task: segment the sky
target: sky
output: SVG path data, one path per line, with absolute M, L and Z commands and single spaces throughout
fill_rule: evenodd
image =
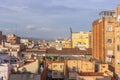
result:
M 91 31 L 92 29 L 92 22 L 98 18 L 100 16 L 98 15 L 101 11 L 106 10 L 114 10 L 119 3 L 120 5 L 120 0 L 0 0 L 0 29 L 5 35 L 13 33 L 19 36 L 24 37 L 29 37 L 43 39 L 54 39 L 68 37 L 70 36 L 70 27 L 72 28 L 73 32 L 86 31 Z

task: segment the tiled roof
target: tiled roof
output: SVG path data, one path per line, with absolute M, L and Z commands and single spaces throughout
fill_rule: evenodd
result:
M 82 73 L 77 73 L 81 76 L 104 76 L 104 73 L 99 73 L 101 72 L 97 73 L 99 72 L 80 72 Z
M 46 54 L 92 54 L 92 50 L 93 49 L 89 48 L 85 50 L 81 50 L 78 48 L 64 48 L 61 50 L 51 49 L 47 49 Z
M 44 49 L 40 50 L 28 49 L 22 52 L 25 53 L 35 53 L 46 52 L 46 50 Z
M 37 60 L 32 60 L 31 58 L 32 61 L 25 63 L 25 64 L 18 67 L 17 66 L 18 69 L 25 66 L 30 64 L 36 61 Z

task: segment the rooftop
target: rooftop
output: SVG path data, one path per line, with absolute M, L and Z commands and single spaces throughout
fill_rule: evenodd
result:
M 93 49 L 89 48 L 85 50 L 81 50 L 78 48 L 62 48 L 62 50 L 51 49 L 47 49 L 46 55 L 47 54 L 92 54 L 92 50 Z
M 27 53 L 35 53 L 46 52 L 46 49 L 37 50 L 33 49 L 28 49 L 22 52 Z
M 101 72 L 97 73 L 99 72 L 80 72 L 82 73 L 77 73 L 81 76 L 104 76 L 104 73 L 99 73 Z

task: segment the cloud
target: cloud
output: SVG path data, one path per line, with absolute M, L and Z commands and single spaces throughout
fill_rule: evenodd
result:
M 101 2 L 110 1 L 108 0 L 90 0 L 88 1 L 95 2 Z
M 50 28 L 42 27 L 38 29 L 41 31 L 51 31 L 51 29 Z
M 40 27 L 32 25 L 28 25 L 25 27 L 27 30 L 31 30 L 42 31 L 51 31 L 51 29 L 46 27 Z
M 11 5 L 1 4 L 0 7 L 6 9 L 17 12 L 20 12 L 28 8 L 27 6 L 19 6 Z
M 0 27 L 0 29 L 7 32 L 11 32 L 15 33 L 15 28 L 13 28 L 17 23 L 18 27 L 18 33 L 23 35 L 24 36 L 29 36 L 48 37 L 49 34 L 50 36 L 49 37 L 62 36 L 67 34 L 68 33 L 64 30 L 67 30 L 66 27 L 72 26 L 74 30 L 74 31 L 78 31 L 82 30 L 91 29 L 91 25 L 93 20 L 98 18 L 98 13 L 102 11 L 103 10 L 110 10 L 115 8 L 116 6 L 120 1 L 118 0 L 114 1 L 112 0 L 108 1 L 110 0 L 11 0 L 0 0 L 0 26 L 8 26 L 6 27 Z M 39 36 L 41 34 L 44 36 Z
M 32 25 L 27 25 L 25 28 L 28 30 L 36 30 L 36 27 Z

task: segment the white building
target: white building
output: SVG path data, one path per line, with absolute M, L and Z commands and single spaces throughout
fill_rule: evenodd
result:
M 11 70 L 10 64 L 5 64 L 1 63 L 0 66 L 0 80 L 9 80 L 9 78 Z

